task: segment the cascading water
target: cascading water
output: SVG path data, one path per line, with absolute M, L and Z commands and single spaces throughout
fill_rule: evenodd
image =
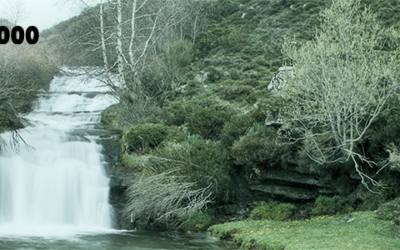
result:
M 109 182 L 104 169 L 104 161 L 101 153 L 102 147 L 97 142 L 101 111 L 117 101 L 108 93 L 109 89 L 100 81 L 94 78 L 88 78 L 78 70 L 70 71 L 66 74 L 57 77 L 51 82 L 50 91 L 42 96 L 33 112 L 26 116 L 31 125 L 19 132 L 27 145 L 22 144 L 18 151 L 3 152 L 0 157 L 0 235 L 8 234 L 15 235 L 37 235 L 96 232 L 111 229 L 111 208 L 108 202 Z

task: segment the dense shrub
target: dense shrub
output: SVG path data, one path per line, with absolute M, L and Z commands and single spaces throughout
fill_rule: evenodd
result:
M 255 125 L 254 127 L 250 128 L 246 134 L 233 144 L 232 150 L 232 154 L 235 160 L 236 164 L 248 166 L 251 166 L 255 164 L 267 164 L 271 166 L 279 165 L 283 162 L 281 160 L 285 158 L 285 154 L 290 153 L 289 148 L 286 146 L 277 144 L 276 137 L 276 132 L 273 128 L 269 128 L 264 125 Z
M 214 67 L 209 67 L 205 70 L 208 72 L 208 81 L 214 83 L 222 79 L 223 77 L 223 71 L 222 73 L 221 69 Z
M 158 146 L 162 142 L 166 139 L 168 132 L 168 127 L 162 124 L 144 123 L 146 124 L 140 124 L 133 127 L 124 135 L 125 150 L 129 152 L 140 151 L 148 147 L 153 148 Z
M 255 121 L 252 117 L 250 113 L 246 113 L 248 114 L 242 114 L 236 115 L 231 118 L 229 122 L 225 123 L 224 127 L 221 134 L 221 142 L 225 145 L 230 146 L 250 129 Z
M 165 108 L 165 120 L 168 125 L 180 126 L 186 123 L 189 133 L 200 135 L 206 139 L 217 139 L 219 138 L 224 125 L 230 118 L 232 111 L 228 108 L 218 104 L 212 99 L 195 98 L 195 99 L 172 102 Z
M 394 200 L 386 203 L 380 206 L 376 212 L 376 213 L 378 217 L 379 218 L 383 220 L 389 221 L 397 225 L 400 225 L 400 198 L 398 198 Z
M 166 58 L 167 64 L 175 68 L 178 67 L 182 68 L 190 64 L 193 60 L 194 59 L 193 44 L 192 42 L 184 40 L 180 40 L 176 42 L 175 42 L 168 47 L 165 52 L 165 56 Z
M 206 231 L 210 226 L 214 224 L 215 220 L 214 210 L 208 209 L 210 210 L 208 210 L 204 212 L 199 212 L 193 215 L 185 221 L 183 223 L 180 227 L 181 230 L 186 231 Z
M 199 188 L 203 188 L 210 187 L 214 194 L 220 198 L 229 193 L 230 187 L 229 167 L 226 161 L 226 154 L 223 147 L 218 143 L 209 140 L 205 140 L 195 136 L 191 136 L 186 141 L 179 143 L 167 143 L 162 147 L 158 149 L 155 156 L 150 158 L 151 165 L 151 169 L 160 172 L 174 170 L 178 174 L 184 177 L 187 181 L 196 183 Z
M 225 100 L 231 101 L 233 100 L 242 101 L 246 101 L 250 103 L 254 103 L 256 100 L 252 94 L 253 94 L 254 90 L 252 87 L 244 85 L 235 85 L 231 86 L 225 86 L 219 91 L 221 92 L 220 96 Z
M 199 106 L 190 113 L 187 118 L 187 127 L 191 133 L 200 135 L 206 139 L 219 139 L 222 130 L 224 126 L 225 122 L 229 121 L 231 114 L 230 110 L 222 106 L 216 105 L 210 105 L 203 107 Z
M 56 73 L 58 69 L 49 59 L 43 48 L 39 45 L 32 46 L 26 45 L 13 45 L 9 44 L 0 46 L 0 133 L 7 130 L 14 130 L 22 127 L 21 118 L 18 113 L 30 112 L 32 104 L 40 90 L 46 90 L 48 87 L 52 78 Z
M 348 213 L 353 211 L 353 208 L 350 203 L 348 199 L 343 197 L 337 196 L 330 197 L 326 196 L 319 196 L 316 200 L 314 204 L 314 206 L 311 213 L 316 216 L 321 215 L 332 215 L 342 213 Z
M 209 189 L 197 189 L 195 183 L 188 182 L 184 181 L 182 177 L 176 175 L 172 172 L 167 172 L 148 176 L 142 176 L 134 180 L 127 191 L 128 201 L 125 208 L 125 217 L 138 226 L 152 224 L 157 226 L 170 227 L 176 227 L 188 218 L 203 210 L 210 201 Z
M 254 220 L 277 220 L 281 221 L 290 219 L 293 215 L 296 209 L 294 205 L 286 203 L 266 202 L 258 202 L 255 207 L 251 210 L 250 214 L 250 218 Z

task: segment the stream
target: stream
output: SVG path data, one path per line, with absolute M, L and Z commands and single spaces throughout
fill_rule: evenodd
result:
M 107 163 L 102 153 L 103 148 L 100 142 L 100 136 L 103 131 L 100 124 L 101 112 L 117 101 L 110 93 L 100 77 L 89 76 L 84 69 L 69 69 L 65 68 L 62 73 L 54 78 L 48 91 L 42 94 L 32 112 L 24 117 L 31 124 L 19 132 L 25 143 L 20 143 L 18 147 L 3 151 L 0 156 L 0 249 L 83 249 L 87 250 L 96 249 L 122 250 L 127 249 L 137 250 L 142 249 L 224 249 L 219 242 L 203 234 L 181 235 L 165 233 L 117 230 L 113 228 L 113 210 L 109 202 L 109 179 L 106 172 Z M 10 134 L 5 133 L 0 136 L 9 141 Z

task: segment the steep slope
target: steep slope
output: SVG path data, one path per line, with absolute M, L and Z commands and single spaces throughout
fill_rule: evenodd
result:
M 121 131 L 121 161 L 114 169 L 112 196 L 122 212 L 125 202 L 123 198 L 127 187 L 134 176 L 161 166 L 171 169 L 180 168 L 187 180 L 199 182 L 199 186 L 206 186 L 213 180 L 213 188 L 215 214 L 243 215 L 243 207 L 253 200 L 283 200 L 301 204 L 314 201 L 320 195 L 350 195 L 352 207 L 357 208 L 366 204 L 367 197 L 378 202 L 382 199 L 392 198 L 399 186 L 392 185 L 388 192 L 379 197 L 358 192 L 359 180 L 350 166 L 330 166 L 322 169 L 309 160 L 299 145 L 293 146 L 276 144 L 276 128 L 264 126 L 267 114 L 279 112 L 280 102 L 266 88 L 280 67 L 290 63 L 281 52 L 285 38 L 296 38 L 299 42 L 312 39 L 320 20 L 319 12 L 330 5 L 330 1 L 313 0 L 218 0 L 205 3 L 202 10 L 208 24 L 196 37 L 185 37 L 182 41 L 160 48 L 156 57 L 140 75 L 149 96 L 149 105 L 141 110 L 133 108 L 127 111 L 124 104 L 114 106 L 103 113 L 103 123 L 110 128 Z M 62 40 L 62 48 L 69 57 L 66 63 L 96 65 L 101 64 L 100 51 L 89 50 L 84 45 L 93 39 L 97 41 L 96 35 L 85 36 L 85 29 L 98 29 L 97 8 L 92 8 L 77 17 L 57 26 L 46 34 L 50 41 L 55 41 L 55 48 Z M 372 158 L 387 157 L 385 145 L 398 142 L 398 137 L 389 134 L 399 135 L 399 127 L 392 115 L 381 119 L 379 124 L 386 124 L 385 129 L 375 128 L 365 143 L 365 150 L 371 152 Z M 399 0 L 365 0 L 361 2 L 375 11 L 384 25 L 398 27 L 400 23 L 396 15 L 400 7 Z M 159 84 L 172 81 L 177 88 L 160 90 Z M 127 117 L 140 111 L 144 113 L 139 119 L 127 121 Z M 399 176 L 397 172 L 382 177 L 390 183 Z M 153 161 L 160 158 L 169 158 L 169 164 Z M 69 41 L 84 41 L 71 47 Z M 191 165 L 202 166 L 199 170 Z

